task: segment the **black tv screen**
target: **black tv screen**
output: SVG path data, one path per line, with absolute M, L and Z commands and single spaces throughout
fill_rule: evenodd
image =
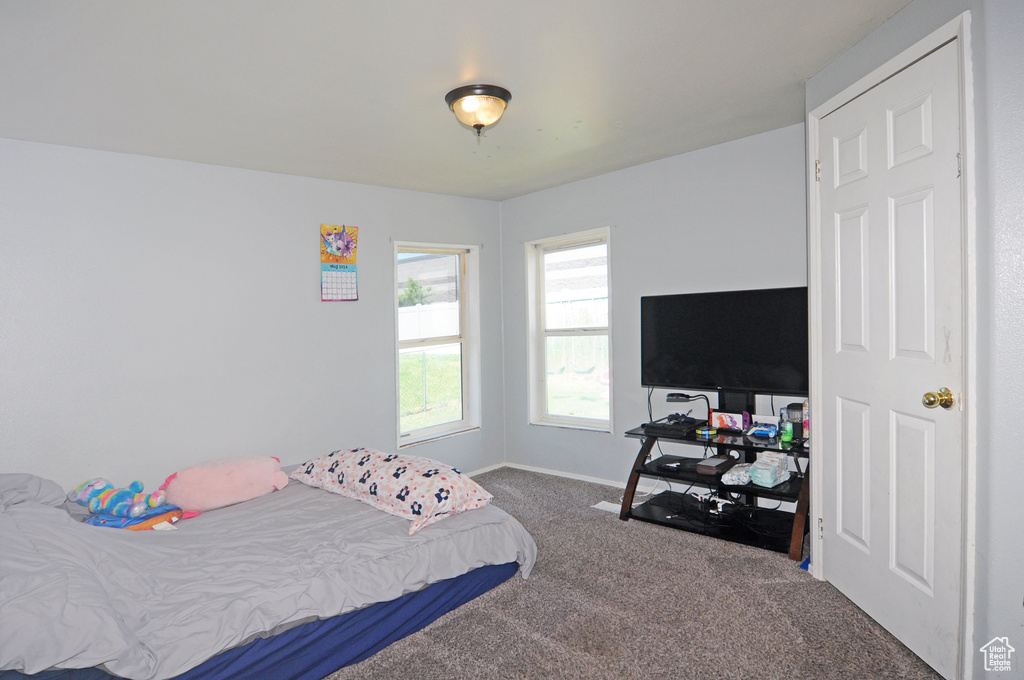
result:
M 643 386 L 701 391 L 741 391 L 762 394 L 807 395 L 809 390 L 807 287 L 782 288 L 653 296 L 641 297 L 641 377 Z

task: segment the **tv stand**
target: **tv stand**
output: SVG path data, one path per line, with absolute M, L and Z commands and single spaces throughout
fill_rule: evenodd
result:
M 642 443 L 627 483 L 620 513 L 621 520 L 637 519 L 788 554 L 791 559 L 800 561 L 802 554 L 809 500 L 809 450 L 804 446 L 734 434 L 722 434 L 704 438 L 693 433 L 670 435 L 649 433 L 641 426 L 625 432 L 625 436 L 640 439 Z M 742 462 L 754 462 L 758 450 L 783 451 L 794 457 L 797 469 L 786 482 L 770 489 L 750 483 L 740 486 L 722 484 L 720 475 L 706 475 L 696 472 L 696 464 L 703 459 L 667 455 L 648 461 L 652 450 L 659 440 L 714 449 L 719 456 L 738 451 Z M 667 490 L 635 507 L 633 501 L 640 477 L 653 477 L 708 489 L 718 498 L 733 501 L 728 503 L 702 501 L 688 494 Z M 757 498 L 797 503 L 794 513 L 757 506 Z

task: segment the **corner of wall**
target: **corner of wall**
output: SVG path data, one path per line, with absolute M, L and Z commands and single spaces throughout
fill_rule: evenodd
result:
M 505 313 L 505 291 L 504 270 L 505 266 L 503 213 L 504 201 L 500 201 L 498 205 L 498 222 L 497 226 L 498 236 L 497 241 L 499 249 L 499 273 L 498 277 L 499 285 L 498 295 L 501 306 L 499 317 L 501 321 L 499 330 L 501 341 L 499 349 L 501 370 L 501 379 L 500 394 L 502 419 L 501 458 L 503 465 L 508 463 L 508 435 L 507 410 L 505 406 L 507 402 L 507 396 L 506 391 L 508 383 L 506 372 L 508 363 L 505 359 L 506 347 L 505 328 L 506 324 Z

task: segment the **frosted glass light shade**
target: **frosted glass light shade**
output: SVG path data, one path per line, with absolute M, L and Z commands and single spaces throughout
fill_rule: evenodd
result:
M 495 97 L 479 96 L 469 96 L 461 99 L 453 104 L 452 109 L 459 121 L 471 128 L 477 125 L 488 126 L 494 124 L 501 116 L 505 107 L 505 102 Z
M 446 101 L 458 120 L 468 127 L 474 128 L 479 136 L 483 128 L 494 124 L 500 119 L 511 97 L 510 92 L 503 88 L 491 85 L 469 85 L 452 90 L 446 97 Z

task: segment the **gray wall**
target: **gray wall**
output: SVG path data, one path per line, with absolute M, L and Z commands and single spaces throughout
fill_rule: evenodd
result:
M 66 489 L 94 476 L 107 476 L 117 485 L 140 478 L 151 490 L 179 467 L 228 456 L 275 455 L 290 464 L 339 448 L 365 445 L 391 451 L 396 448 L 393 239 L 481 245 L 483 385 L 501 386 L 501 314 L 498 203 L 0 139 L 0 377 L 0 472 L 31 472 L 55 479 Z M 503 461 L 503 395 L 499 387 L 484 391 L 483 429 L 409 450 L 469 470 Z M 319 224 L 358 225 L 359 301 L 319 302 Z
M 396 447 L 392 240 L 482 244 L 483 426 L 480 431 L 422 445 L 410 451 L 472 470 L 508 461 L 623 483 L 636 447 L 620 433 L 646 419 L 646 393 L 639 384 L 638 299 L 645 294 L 806 283 L 802 124 L 516 199 L 503 204 L 0 139 L 3 245 L 0 254 L 0 375 L 0 471 L 26 471 L 49 476 L 68 488 L 91 476 L 110 476 L 119 484 L 138 478 L 151 487 L 182 466 L 234 455 L 278 455 L 285 464 L 348 446 Z M 526 426 L 523 243 L 528 240 L 612 224 L 614 434 Z M 320 303 L 317 230 L 321 222 L 356 224 L 359 232 L 359 302 Z M 655 408 L 666 414 L 663 393 L 656 396 Z M 513 343 L 502 368 L 505 336 Z
M 506 360 L 506 451 L 509 462 L 624 483 L 638 448 L 636 440 L 626 440 L 621 433 L 647 420 L 646 391 L 640 384 L 639 331 L 639 300 L 642 295 L 806 285 L 806 235 L 804 125 L 797 125 L 502 202 L 503 282 Z M 528 425 L 525 242 L 596 228 L 611 225 L 610 246 L 612 332 L 612 434 Z M 680 404 L 665 405 L 664 391 L 655 391 L 655 418 L 680 409 Z
M 1024 582 L 1021 578 L 1021 566 L 1024 562 L 1024 536 L 1018 527 L 1024 512 L 1021 490 L 1024 480 L 1019 449 L 1024 437 L 1024 421 L 1020 418 L 1019 391 L 1024 382 L 1024 257 L 1024 227 L 1024 121 L 1024 4 L 1016 0 L 916 0 L 807 83 L 807 106 L 810 110 L 965 10 L 972 10 L 973 76 L 975 81 L 977 221 L 978 319 L 978 426 L 976 547 L 974 653 L 968 663 L 976 677 L 1000 677 L 984 671 L 978 647 L 997 636 L 1006 636 L 1017 650 L 1024 649 Z M 1018 657 L 1018 673 L 1024 668 Z

